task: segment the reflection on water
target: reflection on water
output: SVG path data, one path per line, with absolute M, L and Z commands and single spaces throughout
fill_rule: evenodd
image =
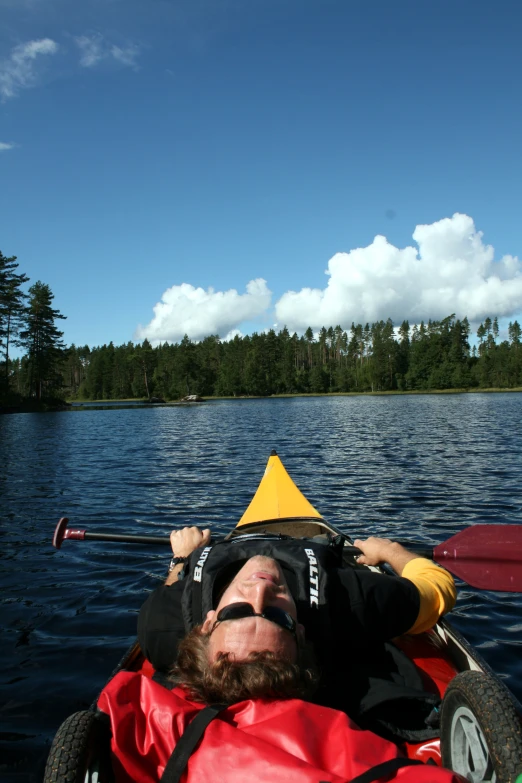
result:
M 176 402 L 150 402 L 143 400 L 100 400 L 98 401 L 89 401 L 73 402 L 69 404 L 68 411 L 95 410 L 135 409 L 165 407 L 176 407 L 181 406 L 186 407 L 200 406 L 202 402 L 197 403 L 193 402 L 180 401 Z
M 169 558 L 165 549 L 89 542 L 66 542 L 58 553 L 50 545 L 58 517 L 67 515 L 74 526 L 107 531 L 159 534 L 185 524 L 209 525 L 218 532 L 228 531 L 240 517 L 256 489 L 271 449 L 275 447 L 299 486 L 326 518 L 353 535 L 375 534 L 436 544 L 467 525 L 483 522 L 520 523 L 522 500 L 522 464 L 518 453 L 522 426 L 522 394 L 359 397 L 215 401 L 198 406 L 139 406 L 42 414 L 24 414 L 0 417 L 0 522 L 1 624 L 0 780 L 40 781 L 37 768 L 58 725 L 70 713 L 88 706 L 134 636 L 137 611 L 146 593 L 164 576 Z M 520 596 L 480 592 L 463 585 L 452 620 L 521 699 L 517 668 L 522 642 Z M 6 766 L 17 762 L 15 778 Z

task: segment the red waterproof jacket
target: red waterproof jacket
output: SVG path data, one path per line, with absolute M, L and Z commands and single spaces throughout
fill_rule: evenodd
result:
M 375 765 L 401 755 L 394 744 L 356 726 L 345 713 L 296 699 L 275 701 L 248 700 L 232 705 L 209 724 L 201 741 L 190 758 L 183 780 L 189 783 L 208 781 L 223 783 L 272 783 L 286 781 L 293 783 L 345 783 Z M 180 687 L 171 691 L 139 674 L 121 672 L 102 690 L 97 707 L 110 716 L 113 735 L 112 743 L 113 765 L 118 783 L 157 783 L 177 742 L 192 719 L 203 706 L 189 701 Z M 434 766 L 403 767 L 385 779 L 403 783 L 461 783 L 462 778 L 454 773 Z

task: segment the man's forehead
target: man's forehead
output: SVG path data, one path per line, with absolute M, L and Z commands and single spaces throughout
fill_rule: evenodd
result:
M 262 617 L 255 616 L 220 622 L 210 637 L 210 645 L 212 654 L 219 652 L 233 652 L 237 654 L 244 652 L 245 658 L 249 652 L 270 649 L 275 652 L 284 651 L 291 646 L 288 642 L 292 642 L 292 637 L 282 628 Z

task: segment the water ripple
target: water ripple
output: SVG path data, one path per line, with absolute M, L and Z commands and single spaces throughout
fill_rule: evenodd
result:
M 2 781 L 8 773 L 2 764 L 17 764 L 17 781 L 38 781 L 42 776 L 35 772 L 59 723 L 71 712 L 88 707 L 135 633 L 136 615 L 145 594 L 163 579 L 169 558 L 167 549 L 68 541 L 58 553 L 50 547 L 54 526 L 60 516 L 68 516 L 72 525 L 103 531 L 161 534 L 186 524 L 208 525 L 221 534 L 237 522 L 254 493 L 271 449 L 276 448 L 295 481 L 325 517 L 355 537 L 374 534 L 435 545 L 464 527 L 485 522 L 519 523 L 522 509 L 522 463 L 519 455 L 522 430 L 522 394 L 475 395 L 350 398 L 310 398 L 219 401 L 191 407 L 109 409 L 0 417 L 0 562 L 2 589 L 0 734 Z M 521 601 L 519 595 L 476 591 L 463 584 L 452 620 L 521 699 L 522 693 L 517 667 L 522 644 Z

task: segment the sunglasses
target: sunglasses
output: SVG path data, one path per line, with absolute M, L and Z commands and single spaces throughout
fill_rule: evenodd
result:
M 212 629 L 211 633 L 214 631 L 218 624 L 224 621 L 237 620 L 249 617 L 262 617 L 288 631 L 296 638 L 296 623 L 289 613 L 278 607 L 268 606 L 262 613 L 256 613 L 252 605 L 246 602 L 236 602 L 229 605 L 220 610 L 217 616 L 216 621 Z

